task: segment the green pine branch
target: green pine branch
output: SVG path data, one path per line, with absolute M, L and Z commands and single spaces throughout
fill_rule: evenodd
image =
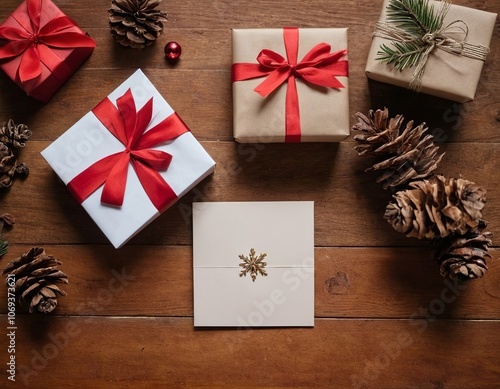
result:
M 396 69 L 401 71 L 407 68 L 410 68 L 418 64 L 426 48 L 421 44 L 413 41 L 411 42 L 392 42 L 394 49 L 384 44 L 381 45 L 381 51 L 378 52 L 378 57 L 377 59 L 393 65 Z
M 421 38 L 427 33 L 431 33 L 440 29 L 443 23 L 443 20 L 449 7 L 449 1 L 442 1 L 441 9 L 437 11 L 434 6 L 429 4 L 429 0 L 390 0 L 387 10 L 387 18 L 389 22 L 409 33 L 417 37 Z
M 415 38 L 411 40 L 397 40 L 396 38 L 392 40 L 392 48 L 382 43 L 377 59 L 394 65 L 397 70 L 402 70 L 416 66 L 419 62 L 427 47 L 422 39 L 425 34 L 438 31 L 442 26 L 444 17 L 448 11 L 449 5 L 449 0 L 443 0 L 441 6 L 437 11 L 435 6 L 430 4 L 428 0 L 390 0 L 387 9 L 387 22 L 392 25 L 398 28 L 408 35 Z

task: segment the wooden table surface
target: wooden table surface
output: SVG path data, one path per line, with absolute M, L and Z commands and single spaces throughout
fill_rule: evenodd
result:
M 28 125 L 34 134 L 19 156 L 30 168 L 30 175 L 0 195 L 0 211 L 14 214 L 18 223 L 5 235 L 11 244 L 8 254 L 0 261 L 1 267 L 34 246 L 42 246 L 64 263 L 60 268 L 68 274 L 70 282 L 54 313 L 47 315 L 28 314 L 25 307 L 16 307 L 16 383 L 7 380 L 7 292 L 0 288 L 0 376 L 0 387 L 63 388 L 243 387 L 420 388 L 500 388 L 500 253 L 495 247 L 486 277 L 461 286 L 442 279 L 427 244 L 396 233 L 381 217 L 392 194 L 375 183 L 375 176 L 364 172 L 370 161 L 355 154 L 352 136 L 338 144 L 239 145 L 232 140 L 231 53 L 231 28 L 299 26 L 304 27 L 349 27 L 350 91 L 351 125 L 357 111 L 388 107 L 392 115 L 403 113 L 408 120 L 426 121 L 446 154 L 437 171 L 451 177 L 462 175 L 489 190 L 483 218 L 490 221 L 490 229 L 500 240 L 500 25 L 497 21 L 491 45 L 492 52 L 485 63 L 475 101 L 463 105 L 366 80 L 364 68 L 373 29 L 382 7 L 382 0 L 346 0 L 164 1 L 161 6 L 169 15 L 164 34 L 154 46 L 139 52 L 116 45 L 108 29 L 108 0 L 54 0 L 57 5 L 95 39 L 98 45 L 92 56 L 47 105 L 26 97 L 4 74 L 0 74 L 0 122 L 10 118 Z M 79 206 L 39 153 L 138 68 L 143 70 L 217 162 L 216 171 L 121 249 L 114 250 L 84 210 Z M 191 205 L 193 201 L 315 200 L 315 328 L 235 329 L 196 330 L 193 326 L 192 237 Z M 174 67 L 165 63 L 162 47 L 171 39 L 183 45 L 182 60 Z M 457 0 L 453 3 L 499 13 L 499 0 Z M 5 0 L 0 3 L 0 21 L 16 7 L 19 0 Z

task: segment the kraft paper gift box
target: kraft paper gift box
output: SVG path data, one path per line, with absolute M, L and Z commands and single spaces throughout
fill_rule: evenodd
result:
M 115 247 L 120 247 L 207 176 L 214 171 L 215 163 L 182 121 L 141 70 L 138 70 L 107 97 L 43 151 L 42 155 Z
M 463 103 L 474 99 L 483 67 L 484 61 L 448 52 L 436 45 L 429 55 L 424 71 L 419 92 Z M 466 51 L 475 50 L 471 45 L 477 46 L 486 55 L 489 47 L 497 15 L 492 13 L 456 5 L 451 5 L 442 23 L 444 35 L 459 42 L 457 46 L 460 50 L 464 47 Z M 409 88 L 411 81 L 416 70 L 416 66 L 399 71 L 392 64 L 388 64 L 378 59 L 382 43 L 393 49 L 391 40 L 379 36 L 387 36 L 379 33 L 377 28 L 373 38 L 365 70 L 368 78 L 401 87 Z M 387 8 L 390 0 L 385 0 L 379 23 L 384 27 L 387 23 Z M 436 11 L 440 9 L 442 2 L 430 0 L 429 4 L 434 6 Z M 466 36 L 463 31 L 469 30 Z
M 349 115 L 349 95 L 347 49 L 347 28 L 286 28 L 284 29 L 232 29 L 232 51 L 233 55 L 232 76 L 233 100 L 233 129 L 235 140 L 242 143 L 299 142 L 339 142 L 350 134 Z
M 313 327 L 314 320 L 314 203 L 305 201 L 292 202 L 209 202 L 193 204 L 194 325 L 198 327 L 228 326 L 232 327 L 299 326 Z
M 50 0 L 25 0 L 0 26 L 0 68 L 30 96 L 43 102 L 47 102 L 92 53 L 95 47 L 95 41 L 83 32 L 75 22 L 68 17 Z

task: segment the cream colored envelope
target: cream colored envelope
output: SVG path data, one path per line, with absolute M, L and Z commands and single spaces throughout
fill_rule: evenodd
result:
M 314 326 L 314 202 L 247 202 L 193 203 L 194 326 L 202 326 L 262 327 L 269 326 Z M 264 276 L 259 271 L 252 277 L 251 266 L 246 273 L 245 268 L 238 265 L 244 262 L 240 255 L 250 260 L 250 252 L 253 248 L 255 252 L 254 258 L 258 260 L 260 255 L 267 254 L 263 260 L 267 264 L 261 269 L 268 275 Z

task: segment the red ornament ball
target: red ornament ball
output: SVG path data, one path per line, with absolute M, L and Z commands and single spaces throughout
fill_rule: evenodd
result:
M 171 41 L 166 44 L 164 50 L 165 56 L 167 60 L 174 62 L 178 60 L 181 54 L 182 50 L 181 46 L 176 42 L 175 41 Z

